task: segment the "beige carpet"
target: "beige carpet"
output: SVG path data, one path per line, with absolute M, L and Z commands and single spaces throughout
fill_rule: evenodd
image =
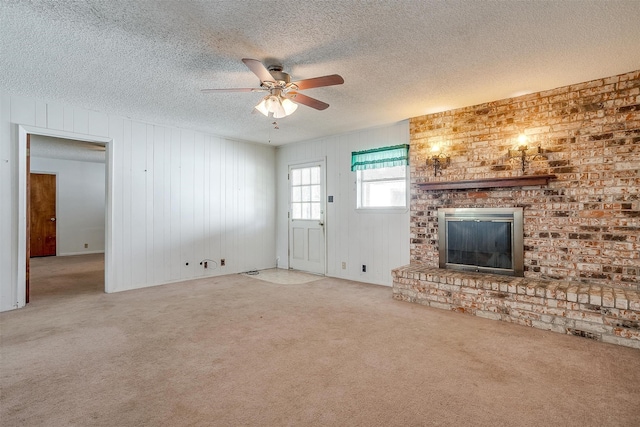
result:
M 278 284 L 289 284 L 294 285 L 308 283 L 322 279 L 323 276 L 316 275 L 293 270 L 279 269 L 268 269 L 266 270 L 255 271 L 248 273 L 243 273 L 243 275 L 268 282 Z
M 101 260 L 88 256 L 85 263 L 80 259 L 47 259 L 48 267 L 32 270 L 51 277 L 33 277 L 31 304 L 26 309 L 0 314 L 1 329 L 0 424 L 4 426 L 528 426 L 640 426 L 640 351 L 391 300 L 390 288 L 326 278 L 294 286 L 270 283 L 238 274 L 108 295 L 100 292 Z

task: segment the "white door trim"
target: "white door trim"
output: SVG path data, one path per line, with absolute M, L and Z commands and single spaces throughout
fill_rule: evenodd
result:
M 26 163 L 27 153 L 27 135 L 30 134 L 61 138 L 104 144 L 106 151 L 106 162 L 105 166 L 106 180 L 105 245 L 105 292 L 111 292 L 114 274 L 112 240 L 113 242 L 113 231 L 112 227 L 113 215 L 112 195 L 113 187 L 113 138 L 107 137 L 63 131 L 18 124 L 18 256 L 17 293 L 16 298 L 18 308 L 25 307 L 26 279 L 26 181 L 27 167 Z

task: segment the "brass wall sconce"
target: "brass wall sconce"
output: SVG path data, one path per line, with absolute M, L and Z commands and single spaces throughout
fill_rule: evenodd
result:
M 435 154 L 428 158 L 426 164 L 434 167 L 434 176 L 441 175 L 443 169 L 450 165 L 450 157 L 442 153 L 438 153 L 440 154 Z
M 509 149 L 509 157 L 514 158 L 520 158 L 523 175 L 525 173 L 526 165 L 540 155 L 542 151 L 540 147 L 529 148 L 526 143 L 526 137 L 522 136 L 518 138 L 520 144 L 517 149 Z

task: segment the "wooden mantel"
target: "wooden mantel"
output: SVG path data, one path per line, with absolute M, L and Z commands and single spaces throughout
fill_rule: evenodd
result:
M 526 176 L 494 178 L 458 181 L 446 181 L 434 182 L 416 183 L 420 188 L 427 191 L 432 190 L 467 189 L 493 188 L 504 187 L 515 187 L 539 185 L 547 185 L 549 181 L 556 178 L 556 175 L 530 175 Z

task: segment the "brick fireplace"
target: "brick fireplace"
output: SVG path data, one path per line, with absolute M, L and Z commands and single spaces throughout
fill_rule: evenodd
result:
M 410 266 L 403 267 L 408 271 L 435 275 L 440 283 L 438 241 L 438 208 L 522 208 L 524 219 L 524 278 L 522 295 L 526 296 L 527 283 L 544 284 L 544 293 L 555 286 L 592 289 L 596 304 L 589 303 L 589 291 L 585 289 L 587 309 L 602 314 L 603 290 L 625 295 L 624 310 L 632 310 L 631 317 L 619 322 L 623 335 L 640 347 L 639 312 L 632 312 L 640 290 L 640 70 L 625 74 L 465 108 L 412 118 L 410 122 L 411 203 L 410 236 Z M 528 147 L 535 149 L 535 154 L 528 155 L 524 173 L 521 159 L 509 153 L 518 146 L 517 137 L 526 134 Z M 436 145 L 450 159 L 437 175 L 427 161 Z M 398 290 L 396 278 L 404 278 L 400 269 L 394 273 L 394 296 L 399 299 L 411 299 Z M 456 272 L 449 280 L 484 280 Z M 518 300 L 517 284 L 513 282 L 514 301 Z M 577 334 L 588 335 L 593 332 L 580 330 Z M 488 285 L 490 290 L 502 287 L 498 285 Z

